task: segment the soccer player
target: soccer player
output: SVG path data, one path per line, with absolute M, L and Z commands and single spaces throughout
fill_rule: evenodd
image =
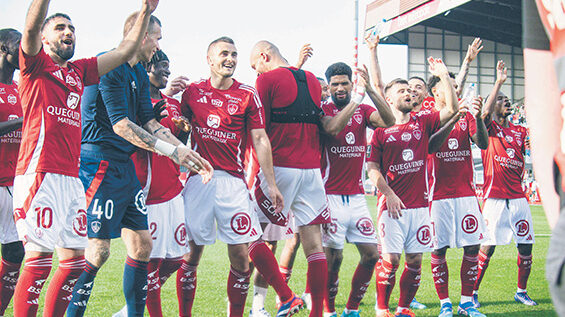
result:
M 250 136 L 259 164 L 266 172 L 265 182 L 269 184 L 269 196 L 274 202 L 274 209 L 277 213 L 283 206 L 282 196 L 275 183 L 270 142 L 265 131 L 264 116 L 262 105 L 254 88 L 240 83 L 232 78 L 237 64 L 237 50 L 232 39 L 224 36 L 210 42 L 207 53 L 207 60 L 210 68 L 211 78 L 191 84 L 183 94 L 181 105 L 182 114 L 189 119 L 193 128 L 192 144 L 203 157 L 210 160 L 215 170 L 214 177 L 209 185 L 203 186 L 198 175 L 190 175 L 183 193 L 190 249 L 189 257 L 186 268 L 186 277 L 193 281 L 192 295 L 189 302 L 191 307 L 196 287 L 196 271 L 205 245 L 213 244 L 216 239 L 216 229 L 220 239 L 228 245 L 228 254 L 231 264 L 228 282 L 229 316 L 242 316 L 249 285 L 250 273 L 248 257 L 251 258 L 256 268 L 275 289 L 283 302 L 276 316 L 290 316 L 298 311 L 303 302 L 290 290 L 279 272 L 275 257 L 265 244 L 258 240 L 262 233 L 257 214 L 253 211 L 249 193 L 244 180 L 243 160 L 247 141 Z
M 337 136 L 322 135 L 323 152 L 321 169 L 332 219 L 331 223 L 324 225 L 322 240 L 328 263 L 328 288 L 324 308 L 326 316 L 337 316 L 335 309 L 335 299 L 338 292 L 339 272 L 343 258 L 343 249 L 345 241 L 355 244 L 361 257 L 353 277 L 348 301 L 342 316 L 359 316 L 359 305 L 364 296 L 372 277 L 373 271 L 379 256 L 377 246 L 377 236 L 365 198 L 363 186 L 364 162 L 367 142 L 366 137 L 367 127 L 375 128 L 379 127 L 386 128 L 394 125 L 395 119 L 389 106 L 383 98 L 374 91 L 366 70 L 361 70 L 358 75 L 364 80 L 366 92 L 376 106 L 376 109 L 366 104 L 360 104 L 345 128 Z M 350 103 L 353 86 L 351 68 L 344 63 L 334 63 L 326 69 L 326 77 L 330 86 L 331 101 L 322 104 L 322 109 L 327 116 L 333 116 Z
M 20 75 L 19 92 L 21 97 L 24 120 L 21 143 L 14 182 L 14 215 L 20 240 L 24 241 L 26 256 L 24 267 L 15 289 L 14 316 L 35 316 L 38 308 L 38 299 L 45 281 L 50 272 L 53 252 L 56 247 L 59 260 L 59 266 L 48 288 L 43 316 L 63 316 L 74 284 L 84 266 L 84 249 L 86 245 L 86 210 L 84 189 L 78 177 L 79 169 L 81 126 L 80 101 L 84 86 L 97 83 L 100 77 L 129 59 L 141 41 L 150 13 L 156 8 L 156 1 L 143 0 L 141 13 L 132 31 L 116 49 L 101 56 L 70 62 L 75 49 L 75 28 L 67 15 L 58 13 L 45 19 L 50 0 L 34 0 L 29 8 L 21 41 L 19 56 Z
M 446 96 L 446 106 L 440 111 L 417 116 L 412 114 L 413 105 L 412 94 L 407 81 L 400 79 L 393 80 L 385 88 L 386 101 L 390 104 L 397 124 L 389 128 L 379 128 L 375 130 L 370 144 L 368 164 L 368 175 L 380 191 L 378 227 L 382 249 L 381 260 L 377 265 L 376 271 L 377 289 L 377 316 L 390 316 L 388 303 L 394 285 L 401 254 L 405 252 L 405 269 L 400 280 L 400 296 L 396 316 L 411 316 L 415 315 L 408 308 L 419 286 L 422 256 L 422 252 L 430 252 L 433 235 L 428 207 L 426 179 L 426 165 L 429 137 L 448 122 L 458 111 L 456 95 L 446 67 L 441 60 L 429 58 L 430 72 L 441 79 L 441 86 Z
M 15 29 L 0 29 L 0 120 L 4 127 L 4 134 L 0 138 L 0 239 L 2 255 L 0 266 L 0 315 L 2 317 L 14 293 L 14 289 L 20 272 L 20 267 L 24 257 L 24 247 L 18 236 L 13 216 L 13 210 L 12 193 L 19 148 L 21 140 L 22 110 L 20 99 L 17 88 L 17 84 L 13 80 L 15 70 L 19 68 L 18 51 L 22 34 Z
M 564 211 L 565 201 L 563 177 L 565 162 L 565 139 L 562 110 L 564 103 L 563 95 L 564 89 L 563 80 L 565 73 L 560 62 L 564 55 L 563 30 L 558 27 L 563 19 L 565 11 L 563 7 L 556 5 L 552 2 L 525 0 L 522 7 L 523 19 L 523 43 L 524 51 L 526 112 L 528 124 L 530 129 L 532 160 L 535 175 L 549 225 L 552 230 L 549 249 L 547 253 L 546 274 L 555 310 L 559 316 L 565 316 L 565 285 L 562 281 L 565 269 L 565 220 Z
M 458 309 L 459 314 L 478 317 L 484 316 L 477 311 L 472 302 L 473 286 L 477 276 L 477 266 L 480 243 L 486 238 L 486 228 L 475 193 L 473 169 L 473 161 L 471 153 L 471 140 L 483 150 L 488 147 L 488 135 L 485 124 L 482 118 L 482 102 L 481 98 L 475 98 L 471 104 L 464 103 L 463 108 L 473 107 L 473 112 L 462 111 L 430 138 L 428 166 L 428 172 L 430 183 L 430 209 L 435 237 L 434 250 L 431 256 L 431 267 L 436 289 L 441 304 L 440 317 L 454 316 L 448 290 L 449 273 L 446 260 L 446 252 L 449 247 L 465 248 L 460 273 L 462 287 L 461 292 L 461 300 Z M 428 82 L 429 92 L 434 98 L 434 108 L 430 111 L 439 111 L 446 106 L 446 97 L 444 91 L 439 87 L 440 77 L 432 76 Z M 450 72 L 451 82 L 455 88 L 455 75 Z
M 530 208 L 522 188 L 525 161 L 524 156 L 527 145 L 528 132 L 526 128 L 512 124 L 509 119 L 511 112 L 511 104 L 509 98 L 500 91 L 501 87 L 507 78 L 507 72 L 503 62 L 499 61 L 497 65 L 497 77 L 493 88 L 484 106 L 483 115 L 487 124 L 489 139 L 488 149 L 482 151 L 482 157 L 484 169 L 484 192 L 485 202 L 483 208 L 483 215 L 487 223 L 488 239 L 482 244 L 479 254 L 479 272 L 474 286 L 473 297 L 476 308 L 481 306 L 478 301 L 478 290 L 496 246 L 509 244 L 514 237 L 518 251 L 518 286 L 514 299 L 518 302 L 528 305 L 538 305 L 527 294 L 526 287 L 532 264 L 532 249 L 534 241 L 534 232 Z
M 138 147 L 170 158 L 177 163 L 202 173 L 204 182 L 212 175 L 211 166 L 195 152 L 184 145 L 167 129 L 155 120 L 151 103 L 148 74 L 140 62 L 148 62 L 159 47 L 158 42 L 161 38 L 161 23 L 156 17 L 150 16 L 143 41 L 132 58 L 101 78 L 99 85 L 88 87 L 83 98 L 83 134 L 82 138 L 80 176 L 86 192 L 88 224 L 88 246 L 86 252 L 86 266 L 76 283 L 71 304 L 67 312 L 67 316 L 83 316 L 91 293 L 96 273 L 109 257 L 111 239 L 121 236 L 127 248 L 127 257 L 124 269 L 123 285 L 127 308 L 128 316 L 143 316 L 147 289 L 147 265 L 152 247 L 152 240 L 148 228 L 145 198 L 130 157 Z M 124 36 L 128 36 L 133 31 L 134 23 L 140 14 L 134 12 L 126 21 L 124 28 Z
M 322 246 L 320 224 L 328 223 L 330 220 L 320 168 L 321 149 L 320 144 L 320 130 L 336 136 L 346 125 L 364 97 L 364 85 L 359 85 L 350 103 L 334 117 L 324 116 L 320 107 L 321 88 L 317 78 L 312 73 L 291 67 L 275 45 L 267 41 L 260 41 L 253 48 L 250 59 L 251 66 L 259 75 L 256 85 L 259 95 L 264 106 L 270 140 L 273 147 L 273 157 L 277 184 L 279 184 L 285 199 L 285 207 L 281 213 L 277 213 L 272 205 L 276 204 L 264 194 L 270 191 L 269 185 L 265 181 L 266 171 L 261 170 L 255 192 L 259 217 L 262 223 L 273 223 L 283 226 L 287 224 L 289 211 L 292 210 L 303 248 L 308 261 L 307 282 L 310 286 L 313 306 L 309 316 L 323 316 L 323 300 L 327 279 L 327 262 Z

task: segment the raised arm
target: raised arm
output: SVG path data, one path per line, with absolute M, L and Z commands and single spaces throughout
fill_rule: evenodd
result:
M 384 177 L 380 171 L 380 166 L 377 162 L 368 161 L 367 164 L 367 170 L 369 178 L 377 188 L 386 198 L 387 210 L 390 217 L 397 219 L 402 216 L 402 209 L 406 208 L 401 200 L 394 192 L 387 183 Z
M 473 41 L 469 46 L 465 57 L 462 64 L 459 72 L 456 78 L 456 82 L 458 86 L 456 92 L 459 97 L 463 90 L 466 80 L 471 62 L 476 58 L 479 53 L 483 48 L 481 39 L 477 37 Z
M 131 59 L 146 35 L 149 21 L 152 13 L 156 8 L 159 0 L 142 0 L 142 7 L 132 28 L 124 38 L 117 48 L 98 57 L 98 68 L 99 76 L 102 76 L 115 68 Z
M 370 83 L 370 77 L 366 66 L 364 64 L 362 69 L 357 69 L 359 77 L 363 78 L 365 85 L 366 92 L 378 110 L 374 112 L 369 117 L 371 125 L 375 128 L 380 127 L 389 127 L 395 124 L 395 118 L 390 107 L 384 98 L 379 94 L 378 94 Z
M 451 82 L 451 79 L 447 68 L 441 59 L 436 59 L 430 56 L 428 59 L 430 73 L 440 78 L 440 84 L 445 94 L 446 106 L 440 110 L 440 120 L 442 126 L 446 125 L 449 121 L 458 111 L 458 103 L 456 93 L 454 88 Z
M 458 122 L 461 117 L 461 112 L 454 116 L 449 120 L 447 124 L 443 125 L 440 129 L 431 136 L 428 145 L 428 154 L 432 154 L 438 151 L 447 139 L 453 129 L 454 125 Z
M 472 112 L 474 115 L 476 123 L 476 133 L 470 137 L 472 140 L 480 149 L 485 150 L 488 148 L 489 140 L 488 132 L 484 121 L 482 118 L 483 101 L 481 97 L 473 99 Z
M 256 152 L 259 164 L 267 182 L 269 191 L 268 195 L 273 207 L 278 214 L 284 207 L 283 197 L 278 188 L 275 182 L 271 145 L 270 141 L 266 133 L 265 129 L 251 129 L 250 131 L 254 148 Z
M 497 75 L 495 83 L 492 90 L 483 106 L 482 115 L 483 121 L 487 123 L 492 120 L 492 115 L 496 101 L 498 95 L 502 86 L 507 78 L 507 69 L 503 60 L 498 60 L 497 67 L 496 71 Z
M 7 120 L 9 121 L 0 122 L 0 136 L 16 130 L 22 127 L 23 121 L 23 117 L 21 117 L 14 120 Z
M 360 76 L 356 85 L 353 91 L 351 99 L 348 105 L 347 105 L 335 116 L 325 116 L 321 118 L 321 125 L 324 132 L 330 135 L 335 136 L 340 133 L 347 124 L 349 120 L 353 115 L 356 110 L 361 103 L 364 97 L 365 93 L 365 88 L 367 84 L 364 78 Z
M 377 94 L 381 96 L 384 100 L 385 96 L 384 93 L 384 89 L 385 85 L 382 78 L 382 75 L 378 59 L 377 49 L 379 42 L 379 36 L 373 39 L 369 35 L 365 40 L 367 44 L 370 51 L 370 73 L 373 80 L 373 84 L 376 90 Z
M 301 49 L 299 54 L 299 58 L 297 64 L 296 63 L 296 68 L 302 68 L 302 67 L 305 63 L 313 54 L 313 49 L 310 44 L 304 44 Z
M 24 30 L 22 35 L 21 46 L 24 53 L 31 56 L 34 56 L 38 54 L 42 47 L 41 37 L 42 39 L 41 30 L 42 26 L 47 14 L 50 0 L 34 0 L 29 7 L 25 22 Z

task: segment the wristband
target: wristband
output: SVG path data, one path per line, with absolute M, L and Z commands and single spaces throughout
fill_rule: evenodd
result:
M 355 90 L 353 94 L 354 94 L 352 99 L 351 101 L 357 104 L 361 104 L 362 101 L 365 95 L 365 91 L 364 87 L 359 87 L 358 85 Z
M 159 139 L 157 139 L 154 148 L 158 154 L 163 155 L 169 157 L 173 154 L 176 149 L 177 148 L 173 145 L 169 143 L 163 141 Z

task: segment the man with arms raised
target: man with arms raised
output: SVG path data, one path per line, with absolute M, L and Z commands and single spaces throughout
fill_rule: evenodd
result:
M 443 126 L 456 114 L 458 110 L 456 96 L 447 69 L 441 60 L 429 58 L 430 72 L 441 78 L 441 83 L 446 94 L 446 106 L 440 111 L 415 117 L 412 113 L 413 106 L 412 94 L 407 81 L 400 79 L 394 80 L 385 87 L 386 100 L 390 104 L 397 124 L 389 128 L 379 128 L 375 130 L 370 145 L 368 164 L 368 173 L 370 178 L 380 191 L 378 227 L 382 249 L 382 260 L 376 267 L 377 293 L 377 316 L 389 316 L 389 299 L 395 283 L 395 277 L 403 250 L 406 258 L 405 268 L 400 281 L 400 296 L 396 316 L 414 316 L 408 308 L 419 286 L 422 256 L 422 252 L 430 252 L 433 235 L 428 207 L 427 194 L 426 164 L 429 137 Z
M 19 91 L 22 98 L 24 120 L 22 139 L 14 183 L 14 215 L 20 239 L 25 242 L 26 262 L 15 291 L 14 316 L 35 316 L 38 308 L 38 298 L 44 283 L 51 270 L 52 254 L 56 247 L 59 258 L 59 266 L 48 288 L 43 316 L 63 316 L 75 281 L 84 266 L 84 249 L 86 245 L 86 210 L 84 189 L 78 177 L 79 167 L 81 124 L 80 101 L 84 86 L 98 83 L 99 78 L 130 58 L 140 43 L 151 13 L 155 9 L 156 1 L 144 0 L 140 14 L 132 31 L 116 49 L 98 57 L 69 62 L 75 51 L 75 28 L 67 15 L 59 13 L 45 19 L 50 0 L 34 0 L 29 9 L 21 42 L 19 55 L 20 75 Z
M 522 181 L 524 172 L 526 143 L 528 133 L 525 127 L 515 125 L 510 122 L 511 108 L 510 99 L 499 90 L 507 78 L 507 72 L 501 60 L 497 66 L 497 78 L 494 86 L 484 106 L 483 116 L 488 128 L 489 142 L 488 148 L 482 151 L 482 157 L 484 169 L 484 192 L 485 202 L 483 206 L 483 215 L 487 223 L 488 239 L 482 244 L 479 254 L 479 271 L 474 287 L 474 298 L 475 306 L 479 308 L 478 295 L 478 290 L 496 246 L 509 244 L 514 237 L 518 251 L 518 281 L 517 290 L 514 297 L 515 301 L 527 305 L 538 305 L 527 294 L 526 288 L 532 265 L 532 249 L 534 241 L 534 234 L 531 211 L 522 187 Z
M 86 89 L 82 104 L 84 126 L 82 136 L 80 177 L 86 191 L 89 242 L 86 251 L 86 267 L 76 283 L 71 304 L 67 312 L 68 316 L 83 316 L 91 293 L 96 273 L 109 257 L 111 239 L 121 236 L 127 248 L 127 257 L 124 269 L 123 285 L 127 308 L 128 316 L 143 316 L 146 297 L 147 267 L 152 244 L 148 228 L 145 198 L 130 157 L 135 151 L 137 147 L 161 154 L 188 168 L 193 168 L 209 178 L 212 168 L 196 153 L 186 147 L 167 129 L 155 121 L 150 96 L 148 74 L 140 62 L 148 62 L 159 47 L 158 42 L 161 38 L 161 23 L 155 16 L 150 16 L 143 41 L 129 60 L 101 78 L 99 85 L 91 86 Z M 124 27 L 124 37 L 133 32 L 134 22 L 140 13 L 133 13 L 126 21 Z
M 387 102 L 372 89 L 367 71 L 363 70 L 358 74 L 362 79 L 367 93 L 378 109 L 365 104 L 360 104 L 345 128 L 336 136 L 322 135 L 323 150 L 322 155 L 322 174 L 332 219 L 330 224 L 324 225 L 323 236 L 323 244 L 328 262 L 328 296 L 325 302 L 325 314 L 329 316 L 337 316 L 335 309 L 335 300 L 338 290 L 339 280 L 338 276 L 343 256 L 343 249 L 345 241 L 356 245 L 361 257 L 351 283 L 351 289 L 346 307 L 341 316 L 359 316 L 359 305 L 370 283 L 375 265 L 378 259 L 377 236 L 367 205 L 363 188 L 364 168 L 367 141 L 366 136 L 367 127 L 375 128 L 380 127 L 385 128 L 394 125 L 395 119 Z M 326 71 L 332 102 L 323 103 L 322 108 L 325 114 L 332 117 L 350 103 L 353 86 L 351 68 L 344 63 L 334 63 Z

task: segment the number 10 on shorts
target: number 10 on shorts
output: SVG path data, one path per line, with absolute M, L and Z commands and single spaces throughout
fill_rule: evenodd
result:
M 111 219 L 113 216 L 114 210 L 113 212 L 114 206 L 114 204 L 112 200 L 107 200 L 104 205 L 104 210 L 102 210 L 102 204 L 99 204 L 99 199 L 95 199 L 93 205 L 92 210 L 92 214 L 98 217 L 97 218 L 97 219 L 101 219 L 102 215 L 104 215 L 106 219 Z

